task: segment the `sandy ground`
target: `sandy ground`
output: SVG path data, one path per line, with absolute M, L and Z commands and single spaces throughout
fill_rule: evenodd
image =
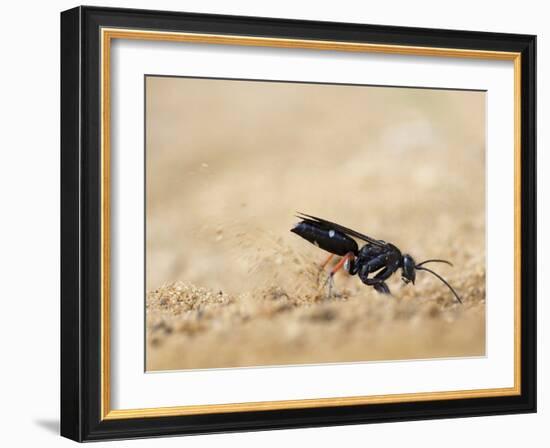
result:
M 229 367 L 484 355 L 485 351 L 485 93 L 430 90 L 156 78 L 147 78 L 147 264 L 147 344 L 147 370 Z M 388 282 L 393 296 L 383 296 L 343 272 L 335 277 L 335 297 L 327 298 L 319 268 L 326 254 L 290 231 L 296 210 L 317 215 L 393 243 L 417 259 L 446 258 L 455 266 L 431 265 L 454 285 L 465 303 L 458 305 L 446 287 L 428 274 L 418 272 L 416 285 L 404 285 L 397 274 Z

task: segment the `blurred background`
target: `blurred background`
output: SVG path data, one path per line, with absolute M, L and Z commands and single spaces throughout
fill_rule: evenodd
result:
M 249 270 L 257 260 L 252 255 L 258 250 L 269 249 L 269 238 L 281 239 L 286 244 L 311 254 L 314 261 L 324 255 L 288 230 L 295 223 L 294 212 L 301 211 L 329 219 L 378 238 L 393 242 L 421 258 L 450 256 L 448 242 L 474 227 L 475 250 L 483 254 L 485 173 L 485 94 L 481 92 L 450 91 L 418 89 L 147 77 L 147 289 L 156 288 L 167 282 L 182 280 L 213 288 L 224 288 L 238 293 L 244 282 L 250 285 Z

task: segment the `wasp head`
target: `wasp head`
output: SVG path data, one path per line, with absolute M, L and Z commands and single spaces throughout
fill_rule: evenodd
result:
M 402 259 L 402 278 L 405 283 L 409 283 L 410 282 L 415 283 L 416 273 L 416 265 L 414 260 L 409 254 L 405 254 Z

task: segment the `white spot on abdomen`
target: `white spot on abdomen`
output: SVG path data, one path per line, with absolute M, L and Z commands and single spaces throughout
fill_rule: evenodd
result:
M 329 237 L 332 238 L 334 237 L 335 233 L 335 231 L 334 230 L 330 230 L 329 233 Z

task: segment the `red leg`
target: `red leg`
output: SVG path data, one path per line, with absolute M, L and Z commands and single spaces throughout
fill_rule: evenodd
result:
M 334 257 L 334 254 L 330 254 L 326 259 L 321 265 L 319 270 L 317 274 L 317 282 L 319 282 L 320 277 L 325 268 L 330 262 Z
M 334 254 L 330 254 L 326 260 L 321 264 L 321 270 L 323 270 L 329 263 L 333 258 L 334 256 Z
M 330 272 L 330 276 L 332 276 L 341 269 L 344 265 L 346 261 L 354 258 L 354 255 L 351 251 L 341 258 L 341 259 L 334 267 Z
M 351 251 L 341 258 L 341 259 L 333 268 L 330 272 L 323 286 L 327 284 L 328 282 L 328 297 L 330 298 L 332 295 L 333 282 L 333 278 L 336 272 L 337 272 L 345 265 L 346 261 L 354 258 L 354 255 Z

